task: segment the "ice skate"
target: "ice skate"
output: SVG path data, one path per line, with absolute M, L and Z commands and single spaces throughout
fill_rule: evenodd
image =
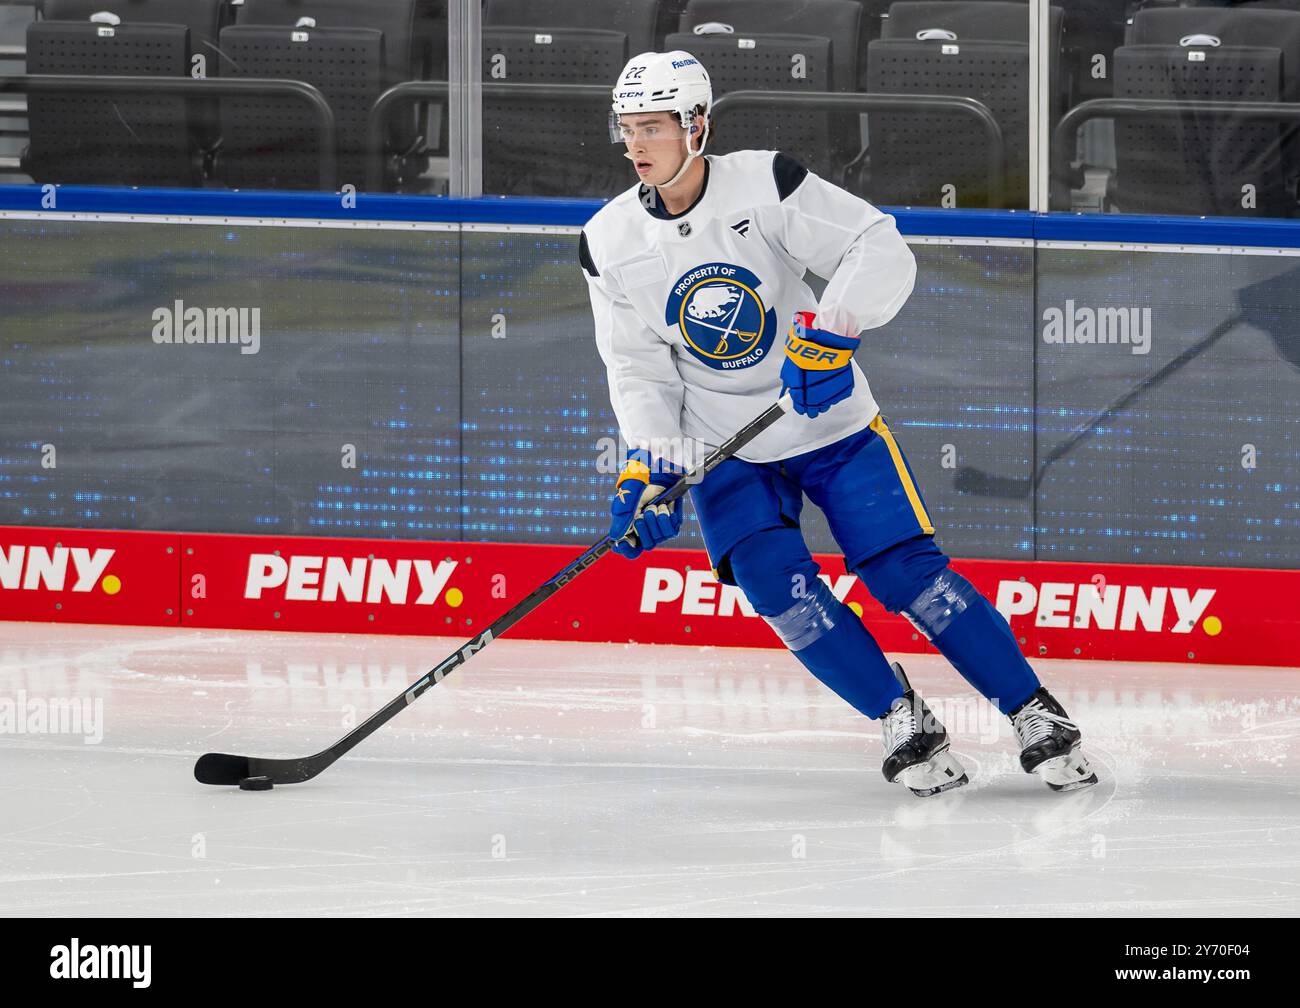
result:
M 1009 715 L 1021 747 L 1020 762 L 1025 773 L 1037 773 L 1054 791 L 1070 791 L 1097 784 L 1098 778 L 1080 749 L 1081 733 L 1062 706 L 1041 686 L 1028 700 Z
M 957 788 L 970 782 L 965 769 L 949 751 L 950 741 L 945 729 L 911 687 L 899 663 L 892 663 L 895 673 L 905 690 L 904 695 L 896 700 L 882 720 L 885 755 L 881 771 L 889 782 L 901 782 L 917 796 L 926 797 Z

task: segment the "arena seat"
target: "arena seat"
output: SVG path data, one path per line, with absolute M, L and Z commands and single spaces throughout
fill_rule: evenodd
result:
M 484 25 L 482 80 L 534 84 L 598 84 L 611 89 L 595 99 L 577 100 L 552 99 L 536 100 L 504 98 L 485 92 L 483 104 L 483 191 L 495 194 L 569 196 L 610 196 L 632 184 L 622 147 L 609 142 L 608 119 L 613 84 L 629 57 L 628 35 L 618 31 L 542 26 Z
M 708 67 L 716 98 L 736 90 L 807 91 L 854 91 L 857 86 L 862 7 L 856 0 L 807 0 L 795 7 L 777 0 L 691 0 L 681 18 L 681 31 L 665 37 L 664 48 L 689 50 Z M 857 155 L 859 133 L 857 115 L 811 110 L 742 108 L 720 118 L 718 139 L 711 150 L 716 153 L 760 145 L 788 152 L 818 174 L 835 181 L 842 180 L 844 166 Z
M 482 27 L 532 27 L 540 29 L 588 29 L 615 32 L 626 35 L 629 56 L 657 49 L 660 40 L 666 32 L 662 30 L 664 18 L 671 15 L 673 7 L 667 0 L 648 2 L 641 0 L 602 0 L 595 4 L 576 3 L 571 0 L 485 0 L 482 15 Z M 675 22 L 669 30 L 676 30 Z
M 918 31 L 937 27 L 951 30 L 961 39 L 973 39 L 1028 42 L 1030 25 L 1027 5 L 1009 0 L 908 0 L 891 3 L 882 25 L 881 39 L 913 39 Z M 1059 43 L 1061 10 L 1057 8 L 1053 30 Z
M 221 29 L 233 21 L 234 9 L 230 0 L 44 0 L 41 9 L 43 19 L 49 21 L 86 21 L 95 13 L 107 11 L 117 15 L 126 24 L 146 22 L 160 24 L 181 24 L 189 29 L 190 55 L 204 55 L 205 69 L 211 75 L 217 74 L 215 51 Z
M 1226 5 L 1238 9 L 1254 9 L 1283 10 L 1300 12 L 1300 0 L 1228 0 Z
M 881 37 L 868 45 L 868 85 L 873 93 L 964 96 L 978 100 L 988 107 L 1001 127 L 1005 154 L 1002 207 L 1023 208 L 1028 206 L 1028 160 L 1029 52 L 1027 14 L 1021 4 L 988 2 L 893 3 Z M 986 139 L 983 131 L 967 117 L 945 112 L 888 112 L 871 114 L 870 180 L 864 195 L 880 203 L 941 206 L 947 193 L 956 207 L 990 207 L 994 202 L 986 186 Z M 1061 8 L 1051 8 L 1051 37 L 1061 38 Z M 1049 74 L 1059 75 L 1059 60 L 1051 60 Z M 1053 96 L 1062 93 L 1057 78 L 1050 85 Z
M 756 35 L 779 34 L 824 37 L 834 42 L 829 77 L 832 91 L 854 91 L 858 82 L 859 42 L 862 29 L 862 4 L 857 0 L 810 0 L 796 5 L 770 0 L 689 0 L 680 22 L 680 34 L 692 33 L 697 26 L 713 22 L 733 26 L 736 35 Z
M 1094 98 L 1109 97 L 1113 92 L 1114 67 L 1113 52 L 1123 43 L 1126 19 L 1133 0 L 1071 0 L 1064 8 L 1064 78 L 1068 85 L 1066 106 Z M 1099 75 L 1094 75 L 1094 62 L 1098 56 L 1104 57 L 1104 64 L 1098 64 Z
M 1300 178 L 1300 127 L 1296 123 L 1188 114 L 1179 118 L 1124 119 L 1116 122 L 1116 171 L 1110 194 L 1121 211 L 1249 216 L 1295 216 L 1297 183 Z M 1177 8 L 1140 11 L 1130 25 L 1127 44 L 1116 51 L 1116 96 L 1176 100 L 1300 101 L 1300 12 L 1253 8 Z
M 104 97 L 91 91 L 60 94 L 35 93 L 28 96 L 29 142 L 21 157 L 22 169 L 38 183 L 115 184 L 187 186 L 197 184 L 201 175 L 191 123 L 190 104 L 185 98 L 135 94 Z M 121 76 L 187 76 L 191 49 L 190 32 L 186 24 L 128 20 L 105 9 L 113 0 L 101 0 L 95 22 L 88 19 L 35 21 L 28 26 L 26 37 L 28 73 Z
M 421 79 L 446 79 L 446 0 L 244 0 L 238 7 L 237 21 L 238 25 L 296 25 L 302 17 L 311 17 L 319 28 L 356 28 L 377 30 L 383 33 L 385 54 L 382 79 L 385 88 L 403 81 Z
M 1111 61 L 1114 50 L 1123 42 L 1125 19 L 1135 0 L 1072 0 L 1061 6 L 1060 25 L 1051 27 L 1055 50 L 1061 54 L 1063 63 L 1059 79 L 1061 87 L 1061 108 L 1089 98 L 1108 96 L 1111 92 Z M 999 27 L 981 23 L 979 7 L 986 5 L 980 0 L 946 0 L 974 10 L 971 18 L 963 18 L 964 24 L 958 31 L 965 37 L 999 38 L 1015 41 L 1028 41 L 1029 14 L 1027 0 L 988 0 L 1000 4 L 1010 2 L 1019 4 L 1020 11 L 996 16 L 993 20 Z M 871 20 L 887 26 L 893 0 L 862 0 L 878 11 Z M 1093 76 L 1093 57 L 1098 54 L 1104 55 L 1106 61 L 1103 76 Z M 882 37 L 889 37 L 887 31 L 877 32 Z
M 385 35 L 375 28 L 315 27 L 305 22 L 297 27 L 239 24 L 224 29 L 220 42 L 228 77 L 281 78 L 303 81 L 318 88 L 332 107 L 337 131 L 338 183 L 362 186 L 366 176 L 368 114 L 384 87 Z M 223 143 L 217 165 L 219 176 L 233 188 L 309 189 L 318 186 L 318 141 L 314 121 L 298 101 L 278 96 L 239 96 L 222 101 Z
M 1011 0 L 908 0 L 891 4 L 888 18 L 884 21 L 881 37 L 887 39 L 915 39 L 918 32 L 937 27 L 953 31 L 960 39 L 1030 43 L 1030 26 L 1026 4 Z M 1062 86 L 1059 58 L 1064 48 L 1064 10 L 1059 7 L 1051 7 L 1048 32 L 1052 63 L 1049 71 L 1054 102 L 1053 117 L 1058 116 L 1065 99 L 1066 89 Z
M 317 29 L 375 31 L 382 33 L 382 56 L 378 80 L 380 93 L 395 84 L 412 80 L 447 80 L 447 27 L 446 0 L 243 0 L 237 6 L 237 26 L 295 26 L 303 18 L 311 18 Z M 428 147 L 442 147 L 445 134 L 446 102 L 414 102 L 404 113 L 397 109 L 389 118 L 385 143 L 387 186 L 401 188 L 418 176 L 426 164 Z M 352 138 L 352 126 L 340 123 L 340 157 L 346 160 L 359 151 L 366 132 Z M 282 77 L 288 74 L 267 67 L 267 76 Z M 331 73 L 337 82 L 347 75 L 336 69 Z M 278 106 L 289 110 L 292 104 L 280 99 Z M 440 135 L 435 143 L 427 134 L 435 131 Z M 354 169 L 345 168 L 341 160 L 340 171 L 350 174 Z M 345 156 L 345 146 L 354 153 Z

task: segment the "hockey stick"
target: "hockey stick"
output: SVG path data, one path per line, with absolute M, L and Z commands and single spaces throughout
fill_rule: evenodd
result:
M 262 779 L 260 787 L 304 782 L 315 777 L 466 661 L 545 602 L 612 549 L 615 541 L 607 536 L 596 543 L 394 699 L 331 746 L 313 756 L 285 759 L 272 759 L 216 753 L 203 754 L 195 764 L 194 775 L 201 784 L 236 785 L 249 778 Z M 647 504 L 646 508 L 671 503 L 682 497 L 690 487 L 757 437 L 792 408 L 788 392 L 705 458 L 698 466 Z

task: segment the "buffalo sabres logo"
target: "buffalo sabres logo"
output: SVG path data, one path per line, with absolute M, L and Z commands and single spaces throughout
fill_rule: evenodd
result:
M 684 275 L 673 285 L 666 309 L 665 320 L 668 325 L 679 329 L 691 354 L 704 363 L 718 370 L 729 370 L 749 367 L 761 361 L 770 351 L 776 329 L 775 310 L 763 303 L 761 281 L 749 270 L 727 263 L 711 263 L 696 268 Z

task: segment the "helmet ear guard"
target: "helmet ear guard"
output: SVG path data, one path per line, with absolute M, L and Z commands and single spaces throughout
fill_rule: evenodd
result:
M 687 136 L 701 136 L 699 153 L 703 153 L 703 148 L 713 137 L 713 127 L 712 122 L 708 120 L 708 109 L 698 105 L 695 109 L 691 110 L 688 121 Z M 702 125 L 701 119 L 705 120 Z

